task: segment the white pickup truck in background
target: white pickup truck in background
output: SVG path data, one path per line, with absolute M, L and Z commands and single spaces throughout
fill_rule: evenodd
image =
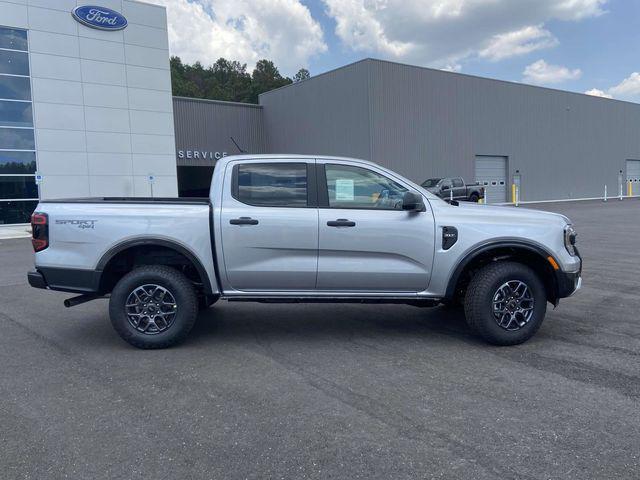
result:
M 521 209 L 470 204 L 451 205 L 394 172 L 367 161 L 334 157 L 287 155 L 245 155 L 225 157 L 215 165 L 209 198 L 97 198 L 41 201 L 32 217 L 35 270 L 27 274 L 31 286 L 81 294 L 64 302 L 69 306 L 109 295 L 110 321 L 124 340 L 140 348 L 165 348 L 185 338 L 194 324 L 199 309 L 218 301 L 403 303 L 419 306 L 433 306 L 443 303 L 462 303 L 469 326 L 488 342 L 501 345 L 519 344 L 532 336 L 542 324 L 548 302 L 556 304 L 580 287 L 581 260 L 575 245 L 576 235 L 568 219 L 562 215 Z

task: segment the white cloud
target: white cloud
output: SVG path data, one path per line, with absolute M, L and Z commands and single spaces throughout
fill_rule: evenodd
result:
M 539 24 L 538 26 L 528 26 L 516 31 L 496 35 L 490 40 L 485 48 L 479 51 L 479 56 L 494 61 L 498 61 L 510 57 L 527 54 L 537 50 L 554 47 L 559 44 L 557 38 Z
M 323 0 L 328 15 L 336 21 L 336 34 L 346 46 L 352 49 L 396 60 L 439 67 L 457 63 L 466 58 L 478 55 L 493 60 L 524 54 L 557 44 L 557 40 L 543 25 L 550 20 L 575 21 L 603 14 L 608 0 L 366 0 Z
M 614 97 L 610 94 L 609 94 L 602 90 L 596 88 L 592 88 L 592 89 L 585 91 L 584 93 L 588 95 L 611 99 Z
M 640 100 L 640 72 L 633 72 L 630 76 L 625 79 L 619 84 L 609 89 L 608 92 L 618 98 L 637 101 Z
M 455 64 L 448 64 L 442 67 L 441 69 L 445 71 L 454 72 L 460 72 L 462 69 L 462 65 L 457 63 L 453 63 Z
M 523 81 L 527 83 L 540 84 L 555 84 L 570 80 L 575 80 L 581 77 L 582 73 L 580 69 L 574 69 L 572 70 L 564 66 L 555 65 L 549 64 L 543 60 L 539 60 L 526 67 L 523 73 L 524 76 Z
M 311 57 L 327 50 L 320 24 L 311 15 L 307 7 L 297 0 L 151 0 L 157 4 L 165 5 L 167 9 L 170 49 L 171 54 L 180 56 L 184 61 L 191 63 L 198 60 L 205 65 L 211 64 L 221 57 L 247 63 L 250 70 L 262 57 L 273 60 L 283 74 L 293 75 L 300 67 L 307 67 Z

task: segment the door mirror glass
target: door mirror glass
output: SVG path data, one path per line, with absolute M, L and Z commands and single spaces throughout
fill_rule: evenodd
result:
M 414 192 L 409 191 L 404 194 L 403 199 L 402 209 L 409 211 L 422 211 L 426 208 L 423 202 L 422 196 Z
M 442 191 L 449 190 L 451 187 L 448 185 L 442 185 L 441 188 Z

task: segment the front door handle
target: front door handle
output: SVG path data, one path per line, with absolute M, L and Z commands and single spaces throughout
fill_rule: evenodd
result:
M 356 222 L 347 220 L 348 219 L 338 219 L 334 221 L 329 221 L 327 222 L 327 226 L 334 227 L 352 227 L 356 226 Z
M 241 217 L 239 218 L 230 220 L 229 223 L 233 225 L 256 225 L 260 222 L 256 219 L 252 219 L 251 217 Z

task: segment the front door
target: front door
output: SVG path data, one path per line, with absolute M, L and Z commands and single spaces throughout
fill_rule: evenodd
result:
M 315 198 L 315 162 L 306 160 L 289 160 L 264 162 L 255 160 L 230 162 L 225 173 L 221 214 L 222 244 L 224 255 L 224 269 L 228 288 L 243 291 L 273 291 L 314 290 L 316 281 L 318 234 L 318 211 Z
M 466 188 L 464 183 L 462 179 L 458 177 L 452 179 L 452 183 L 453 195 L 455 200 L 466 200 Z
M 430 279 L 434 252 L 434 219 L 428 203 L 425 198 L 426 212 L 411 212 L 402 210 L 402 197 L 409 189 L 369 165 L 357 166 L 318 160 L 319 246 L 317 289 L 327 291 L 353 292 L 364 291 L 411 293 L 426 290 Z

